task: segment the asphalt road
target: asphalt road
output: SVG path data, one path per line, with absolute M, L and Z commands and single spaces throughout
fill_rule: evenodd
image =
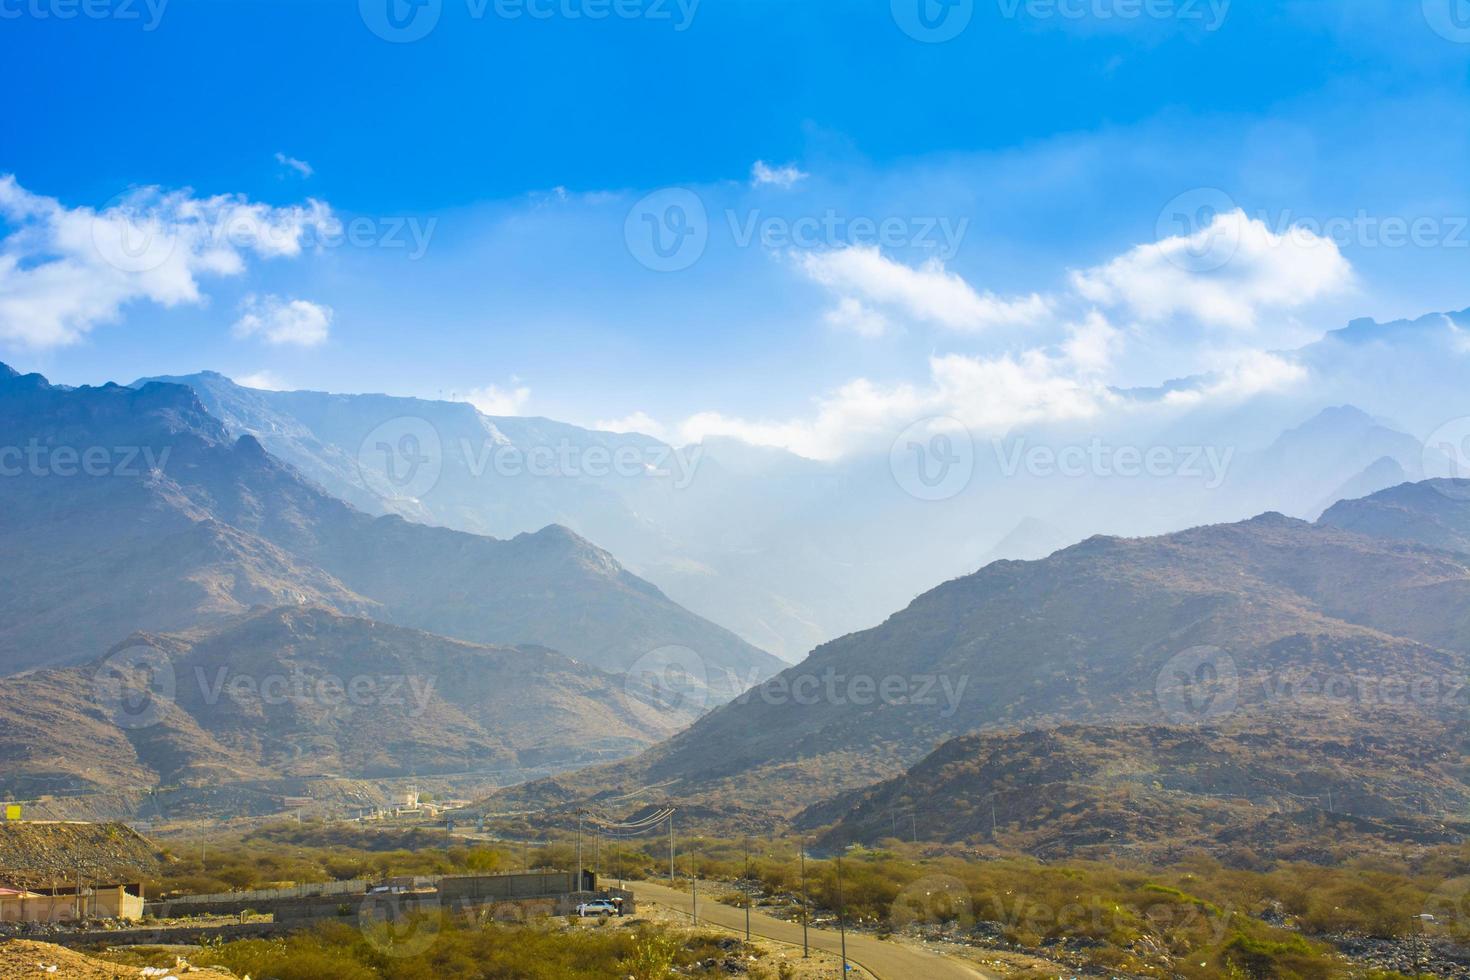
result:
M 880 980 L 977 980 L 991 976 L 955 959 L 940 956 L 912 946 L 885 941 L 849 931 L 846 942 L 849 961 L 862 967 Z M 640 902 L 648 901 L 691 915 L 691 895 L 687 893 L 649 882 L 635 881 L 626 884 Z M 802 942 L 801 924 L 777 919 L 752 909 L 751 930 L 753 935 L 799 947 Z M 698 920 L 745 933 L 745 911 L 706 899 L 701 888 Z M 812 928 L 809 932 L 810 947 L 835 954 L 841 951 L 841 936 L 837 932 Z M 710 885 L 711 893 L 718 886 Z

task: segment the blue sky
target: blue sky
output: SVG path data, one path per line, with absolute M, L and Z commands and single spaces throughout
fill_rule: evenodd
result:
M 0 358 L 73 384 L 209 368 L 287 386 L 468 397 L 488 408 L 591 422 L 629 418 L 674 438 L 724 431 L 818 455 L 842 454 L 908 415 L 940 412 L 992 427 L 1113 410 L 1102 390 L 1210 372 L 1200 397 L 1237 397 L 1294 379 L 1266 357 L 1360 314 L 1389 318 L 1467 307 L 1470 197 L 1470 5 L 1460 0 L 1236 0 L 915 0 L 785 3 L 748 0 L 470 0 L 281 0 L 47 0 L 0 0 L 0 78 L 8 95 L 0 133 L 0 173 L 14 176 L 8 207 L 0 210 Z M 670 187 L 695 196 L 704 246 L 687 266 L 663 272 L 639 262 L 642 209 L 665 221 Z M 160 269 L 97 265 L 74 241 L 99 216 L 168 234 L 171 264 Z M 1227 234 L 1231 256 L 1218 267 L 1137 250 L 1175 234 Z M 211 240 L 231 218 L 286 229 L 287 244 Z M 418 40 L 386 40 L 388 7 Z M 1215 226 L 1213 216 L 1236 206 L 1243 221 Z M 1399 225 L 1417 228 L 1412 244 L 1393 243 Z

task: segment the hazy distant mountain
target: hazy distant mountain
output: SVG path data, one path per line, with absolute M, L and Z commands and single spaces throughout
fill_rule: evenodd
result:
M 373 395 L 254 391 L 211 373 L 183 377 L 235 435 L 253 434 L 272 452 L 356 507 L 477 533 L 508 536 L 557 522 L 600 545 L 685 607 L 730 628 L 755 645 L 795 662 L 822 641 L 876 625 L 881 615 L 948 578 L 964 575 L 997 558 L 1035 557 L 1093 534 L 1153 535 L 1275 511 L 1311 520 L 1338 498 L 1380 489 L 1396 463 L 1405 481 L 1453 475 L 1448 461 L 1421 445 L 1427 436 L 1461 413 L 1464 365 L 1470 354 L 1470 314 L 1439 314 L 1397 323 L 1355 322 L 1300 350 L 1282 353 L 1305 371 L 1303 383 L 1242 399 L 1219 399 L 1068 422 L 1037 423 L 1000 434 L 976 431 L 961 449 L 970 478 L 947 500 L 922 499 L 892 469 L 885 444 L 837 460 L 818 461 L 724 437 L 679 452 L 649 437 L 598 432 L 542 419 L 486 418 L 467 404 Z M 593 475 L 580 461 L 618 451 L 692 464 L 652 479 L 648 473 Z M 443 461 L 434 480 L 406 487 L 393 471 L 402 435 Z M 496 464 L 497 451 L 518 460 L 534 452 L 567 453 L 573 464 L 539 477 Z M 1197 378 L 1119 394 L 1143 405 L 1200 385 Z M 1139 472 L 1138 461 L 1162 452 L 1159 472 Z M 1057 456 L 1087 462 L 1064 473 Z
M 176 634 L 136 634 L 96 663 L 0 678 L 0 791 L 10 795 L 183 784 L 210 785 L 331 773 L 349 778 L 512 769 L 617 758 L 668 735 L 692 718 L 689 712 L 629 695 L 623 680 L 546 650 L 479 646 L 311 608 L 254 612 L 212 627 Z M 123 701 L 124 688 L 106 686 L 139 679 L 146 668 L 155 671 L 151 696 Z
M 385 396 L 247 389 L 212 371 L 152 380 L 191 385 L 207 409 L 236 436 L 252 435 L 270 451 L 334 494 L 371 514 L 398 514 L 413 520 L 485 535 L 509 536 L 555 523 L 564 525 L 612 552 L 683 605 L 730 627 L 753 643 L 795 659 L 843 627 L 833 609 L 862 602 L 845 596 L 829 561 L 802 559 L 799 536 L 790 554 L 781 546 L 791 535 L 786 521 L 832 484 L 830 468 L 779 450 L 764 450 L 723 439 L 680 451 L 648 436 L 594 431 L 541 418 L 485 417 L 467 403 Z M 406 481 L 397 450 L 403 437 L 428 461 L 424 478 Z
M 1395 486 L 1362 499 L 1343 500 L 1327 510 L 1321 518 L 1322 523 L 1361 533 L 1408 542 L 1470 555 L 1470 480 L 1441 479 Z
M 1333 735 L 1298 725 L 1267 724 L 1244 731 L 1156 726 L 1065 726 L 1053 729 L 969 735 L 947 741 L 899 777 L 825 801 L 799 814 L 795 825 L 809 831 L 832 825 L 818 840 L 818 847 L 835 848 L 854 842 L 873 845 L 892 837 L 996 846 L 1046 857 L 1115 858 L 1120 852 L 1161 864 L 1201 850 L 1229 859 L 1334 860 L 1321 841 L 1361 837 L 1381 848 L 1409 843 L 1456 843 L 1470 828 L 1462 818 L 1470 793 L 1459 749 L 1465 738 L 1465 726 L 1402 724 L 1391 715 L 1363 724 L 1373 735 Z
M 677 605 L 576 534 L 555 526 L 507 541 L 410 523 L 397 516 L 373 518 L 330 496 L 265 451 L 254 437 L 231 438 L 188 388 L 171 384 L 65 389 L 34 375 L 0 381 L 0 444 L 35 450 L 0 487 L 0 549 L 9 559 L 0 573 L 0 660 L 9 670 L 89 659 L 135 630 L 168 631 L 209 622 L 261 605 L 318 605 L 475 642 L 543 645 L 603 669 L 621 671 L 667 646 L 686 648 L 725 697 L 737 692 L 750 677 L 769 675 L 780 662 Z M 96 465 L 80 472 L 74 456 L 90 453 Z
M 1411 481 L 1400 461 L 1391 457 L 1382 457 L 1324 498 L 1316 509 L 1319 515 L 1340 501 L 1357 499 L 1371 495 L 1384 489 Z
M 803 662 L 628 763 L 579 775 L 577 785 L 629 790 L 652 785 L 661 796 L 742 806 L 751 821 L 767 821 L 785 810 L 899 773 L 948 737 L 994 727 L 1045 727 L 1071 722 L 1279 719 L 1307 709 L 1293 693 L 1303 682 L 1362 676 L 1447 683 L 1470 667 L 1470 565 L 1455 556 L 1267 514 L 1244 523 L 1206 527 L 1150 539 L 1093 538 L 1037 562 L 1000 562 L 931 590 L 878 627 L 825 644 Z M 539 783 L 491 800 L 490 807 L 538 799 Z M 1329 714 L 1349 727 L 1359 715 L 1351 703 L 1327 705 Z M 1424 707 L 1431 712 L 1464 710 L 1440 701 Z
M 1361 486 L 1371 486 L 1370 493 L 1389 484 L 1372 482 L 1398 475 L 1399 481 L 1443 475 L 1449 463 L 1436 455 L 1430 460 L 1433 472 L 1425 473 L 1426 449 L 1420 440 L 1382 423 L 1351 405 L 1328 408 L 1303 424 L 1285 432 L 1265 450 L 1242 457 L 1238 468 L 1220 490 L 1222 494 L 1234 498 L 1233 505 L 1255 510 L 1272 509 L 1314 521 L 1325 508 Z
M 1070 536 L 1055 526 L 1032 517 L 1027 517 L 1001 539 L 981 561 L 982 566 L 996 560 L 1035 560 L 1046 557 L 1074 542 Z

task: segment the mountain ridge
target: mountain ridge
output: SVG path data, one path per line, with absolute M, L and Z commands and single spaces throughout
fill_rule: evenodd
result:
M 0 612 L 8 612 L 8 628 L 0 627 L 0 650 L 12 669 L 91 657 L 135 629 L 170 631 L 261 605 L 314 604 L 476 642 L 542 645 L 596 666 L 623 671 L 666 646 L 689 648 L 708 666 L 710 685 L 733 697 L 737 679 L 767 676 L 780 662 L 673 603 L 660 590 L 624 569 L 612 556 L 564 528 L 550 527 L 504 540 L 411 523 L 395 515 L 374 518 L 327 494 L 248 435 L 234 440 L 189 387 L 155 382 L 136 387 L 69 388 L 0 381 L 0 430 L 16 434 L 45 461 L 0 484 L 9 506 L 0 518 L 0 537 L 21 560 L 1 572 Z M 73 456 L 95 450 L 111 464 L 94 473 L 75 473 Z
M 619 790 L 651 784 L 674 801 L 730 806 L 755 825 L 767 825 L 801 805 L 897 775 L 950 737 L 1000 727 L 1046 728 L 1065 723 L 1157 723 L 1178 715 L 1197 722 L 1195 704 L 1226 703 L 1235 724 L 1306 710 L 1293 693 L 1299 684 L 1355 675 L 1441 679 L 1463 676 L 1470 663 L 1470 628 L 1455 610 L 1470 607 L 1470 564 L 1465 557 L 1267 513 L 1251 520 L 1138 539 L 1098 535 L 1037 562 L 998 562 L 932 589 L 876 627 L 820 646 L 809 658 L 632 760 L 579 775 L 579 785 Z M 552 780 L 498 793 L 485 803 L 488 810 L 553 800 L 570 787 Z M 866 703 L 853 700 L 851 683 L 797 704 L 791 693 L 802 678 L 829 678 L 865 678 Z M 932 679 L 926 702 L 871 694 L 892 677 Z

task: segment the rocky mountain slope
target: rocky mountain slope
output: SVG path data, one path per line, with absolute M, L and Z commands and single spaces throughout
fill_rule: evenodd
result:
M 480 646 L 306 606 L 249 613 L 219 625 L 173 634 L 137 634 L 94 664 L 39 670 L 0 681 L 0 794 L 12 797 L 186 785 L 205 786 L 329 774 L 350 779 L 506 770 L 617 759 L 669 735 L 693 719 L 688 707 L 649 700 L 619 678 L 542 649 Z
M 899 777 L 819 803 L 796 817 L 798 828 L 822 831 L 818 846 L 830 848 L 857 842 L 871 845 L 892 837 L 993 846 L 1048 857 L 1110 857 L 1124 851 L 1137 858 L 1166 862 L 1186 852 L 1204 850 L 1234 859 L 1315 857 L 1317 832 L 1370 839 L 1380 846 L 1456 842 L 1470 830 L 1462 815 L 1470 793 L 1464 765 L 1465 726 L 1406 724 L 1389 713 L 1372 720 L 1377 735 L 1328 734 L 1299 726 L 1268 723 L 1245 731 L 1159 726 L 1063 726 L 1054 729 L 976 734 L 949 740 Z
M 0 488 L 0 551 L 9 559 L 0 570 L 0 663 L 10 670 L 91 659 L 136 630 L 167 631 L 213 622 L 260 605 L 316 605 L 480 643 L 547 646 L 597 667 L 624 672 L 651 653 L 673 646 L 691 652 L 718 700 L 775 671 L 780 662 L 681 607 L 585 540 L 557 526 L 503 540 L 415 524 L 396 516 L 370 517 L 322 491 L 247 436 L 234 441 L 189 388 L 167 384 L 70 389 L 49 385 L 40 375 L 16 376 L 0 379 L 0 446 L 10 447 Z
M 1460 556 L 1269 514 L 1252 520 L 1145 539 L 1094 538 L 1036 562 L 999 562 L 928 592 L 878 627 L 821 646 L 806 660 L 635 759 L 577 779 L 621 796 L 633 791 L 701 803 L 717 802 L 760 822 L 840 792 L 897 775 L 949 737 L 992 728 L 1045 728 L 1067 723 L 1240 724 L 1301 714 L 1304 693 L 1329 682 L 1342 691 L 1336 718 L 1350 732 L 1363 704 L 1402 703 L 1435 719 L 1464 708 L 1463 678 L 1470 663 L 1470 562 Z M 553 782 L 530 785 L 489 801 L 489 807 L 560 799 L 571 787 Z
M 1374 536 L 1415 543 L 1428 547 L 1470 555 L 1470 479 L 1439 479 L 1424 482 L 1400 484 L 1363 498 L 1340 501 L 1326 511 L 1321 518 L 1321 523 Z

